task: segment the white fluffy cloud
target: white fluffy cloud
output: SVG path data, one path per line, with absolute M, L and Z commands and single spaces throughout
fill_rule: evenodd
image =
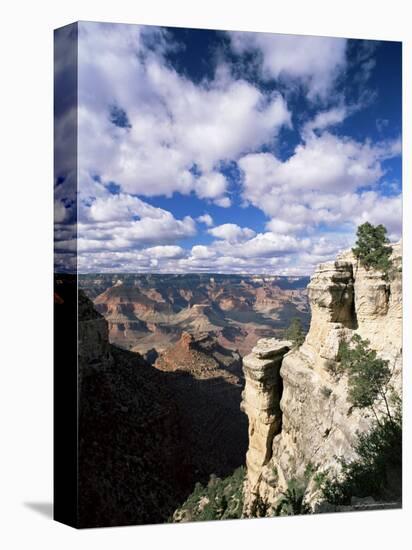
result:
M 243 228 L 231 223 L 227 223 L 213 228 L 208 231 L 211 235 L 219 239 L 222 239 L 231 243 L 235 243 L 247 240 L 255 236 L 256 232 L 249 228 Z
M 182 247 L 178 246 L 156 246 L 154 247 L 150 247 L 144 250 L 144 253 L 151 258 L 153 257 L 157 259 L 162 258 L 172 259 L 181 258 L 185 256 L 185 251 Z
M 202 223 L 209 227 L 213 226 L 214 224 L 213 218 L 208 214 L 206 212 L 206 214 L 199 216 L 196 220 L 200 223 Z
M 218 202 L 222 199 L 227 198 L 223 196 L 225 194 L 227 187 L 227 181 L 225 177 L 220 173 L 216 172 L 210 172 L 203 175 L 196 180 L 194 184 L 194 188 L 196 193 L 199 198 L 204 199 L 211 199 Z M 230 205 L 230 198 L 229 200 L 229 207 Z
M 176 191 L 187 194 L 193 191 L 201 198 L 209 199 L 224 207 L 230 206 L 230 199 L 226 196 L 227 182 L 218 169 L 222 161 L 233 160 L 275 138 L 281 126 L 290 124 L 290 114 L 282 96 L 278 92 L 264 93 L 247 81 L 231 78 L 226 71 L 218 71 L 213 80 L 196 84 L 176 72 L 164 58 L 165 51 L 171 46 L 164 30 L 126 25 L 92 24 L 80 24 L 79 47 L 79 168 L 87 174 L 99 174 L 104 182 L 114 181 L 127 193 L 145 195 L 170 195 Z M 157 44 L 156 48 L 145 46 L 148 39 Z
M 195 245 L 187 256 L 178 260 L 175 265 L 175 269 L 180 272 L 191 271 L 201 271 L 247 273 L 261 273 L 291 275 L 304 275 L 312 271 L 317 263 L 326 261 L 350 245 L 352 235 L 332 234 L 323 237 L 299 238 L 288 235 L 281 235 L 267 232 L 258 234 L 253 237 L 241 242 L 234 242 L 227 239 L 219 239 L 208 245 Z
M 324 129 L 338 124 L 342 122 L 347 117 L 350 112 L 346 106 L 340 106 L 338 107 L 334 107 L 328 110 L 317 113 L 315 117 L 311 120 L 306 123 L 303 129 L 303 135 L 310 137 L 310 133 L 314 130 L 324 130 Z
M 114 195 L 109 195 L 97 199 L 89 206 L 81 205 L 79 214 L 80 218 L 78 225 L 78 248 L 80 252 L 140 250 L 146 246 L 160 244 L 163 251 L 175 253 L 176 249 L 173 244 L 178 240 L 194 236 L 196 232 L 196 223 L 189 215 L 181 219 L 177 219 L 168 211 L 153 206 L 136 197 L 124 194 Z M 161 248 L 152 246 L 151 250 L 155 252 Z M 165 249 L 163 245 L 169 245 Z
M 378 192 L 369 189 L 374 187 L 384 174 L 383 160 L 399 155 L 399 140 L 374 144 L 367 142 L 361 143 L 349 138 L 339 137 L 326 130 L 319 135 L 308 131 L 308 124 L 305 131 L 306 141 L 296 147 L 294 154 L 283 162 L 270 153 L 262 153 L 246 155 L 238 162 L 244 176 L 243 193 L 245 200 L 262 210 L 268 216 L 272 218 L 267 224 L 267 228 L 276 233 L 293 233 L 303 231 L 309 232 L 320 224 L 328 225 L 336 227 L 342 224 L 356 224 L 367 219 L 382 223 L 386 222 L 391 233 L 400 234 L 400 196 L 382 198 Z M 339 117 L 325 115 L 324 119 L 318 116 L 312 124 L 312 128 L 326 126 Z
M 202 260 L 214 258 L 216 257 L 216 251 L 211 248 L 204 245 L 196 245 L 192 247 L 191 252 L 191 258 L 195 260 Z
M 231 199 L 227 196 L 219 198 L 218 198 L 213 201 L 216 205 L 221 207 L 224 208 L 229 208 L 231 205 Z
M 352 197 L 353 203 L 353 208 L 354 222 L 358 225 L 367 221 L 373 224 L 383 224 L 388 229 L 389 237 L 392 241 L 398 240 L 402 234 L 402 195 L 383 197 L 375 192 L 369 192 L 364 194 L 359 198 Z M 345 207 L 348 212 L 349 208 L 350 197 L 348 203 Z
M 122 221 L 137 215 L 140 218 L 164 219 L 165 217 L 170 218 L 171 214 L 159 208 L 155 208 L 137 197 L 124 194 L 112 195 L 108 195 L 103 198 L 96 199 L 85 211 L 86 219 L 95 222 L 101 222 Z
M 247 52 L 259 52 L 261 59 L 261 75 L 267 79 L 275 79 L 294 80 L 306 87 L 309 99 L 325 98 L 330 91 L 338 74 L 345 67 L 347 39 L 323 37 L 237 32 L 230 33 L 232 49 L 239 54 Z
M 348 107 L 334 87 L 346 64 L 346 39 L 242 33 L 230 33 L 232 51 L 240 55 L 252 54 L 237 60 L 241 65 L 251 59 L 260 76 L 260 82 L 239 78 L 227 60 L 217 63 L 214 76 L 196 83 L 173 69 L 165 53 L 174 46 L 166 30 L 132 26 L 80 23 L 79 68 L 79 163 L 78 232 L 79 268 L 83 271 L 147 271 L 176 272 L 199 271 L 274 273 L 290 275 L 307 274 L 318 263 L 329 259 L 352 244 L 356 225 L 365 221 L 386 224 L 393 239 L 399 237 L 401 222 L 401 197 L 394 191 L 383 197 L 377 185 L 385 175 L 385 160 L 400 154 L 400 140 L 362 141 L 336 134 L 336 129 L 357 107 Z M 297 117 L 300 141 L 288 159 L 276 154 L 281 128 L 292 128 L 292 115 L 284 97 L 297 88 L 304 91 L 315 113 L 310 121 Z M 56 188 L 56 233 L 60 251 L 74 250 L 73 209 L 75 198 L 63 197 Z M 204 214 L 194 219 L 149 204 L 150 196 L 172 197 L 175 192 L 195 196 L 204 203 Z M 252 204 L 264 214 L 264 230 L 255 230 L 245 211 L 219 211 L 216 206 L 223 208 L 238 207 L 236 195 L 240 196 L 246 209 Z M 197 221 L 207 233 L 206 244 L 193 244 Z M 236 162 L 240 172 L 240 182 L 230 171 Z M 234 223 L 220 223 L 232 219 Z
M 164 246 L 157 246 L 135 251 L 113 251 L 109 250 L 99 251 L 79 251 L 79 268 L 81 271 L 98 272 L 111 272 L 115 271 L 144 272 L 156 270 L 165 266 L 165 271 L 168 271 L 166 266 L 174 264 L 187 254 L 185 250 L 178 246 Z
M 306 248 L 309 244 L 308 239 L 299 240 L 292 236 L 276 234 L 270 232 L 261 233 L 243 242 L 232 242 L 228 239 L 223 243 L 216 243 L 215 247 L 218 251 L 227 255 L 233 255 L 244 259 L 253 258 L 265 258 L 299 250 L 301 248 Z
M 287 193 L 293 191 L 302 193 L 306 191 L 335 192 L 340 193 L 345 192 L 376 183 L 383 174 L 381 162 L 386 155 L 390 154 L 393 144 L 387 144 L 387 147 L 379 146 L 374 146 L 369 143 L 360 143 L 350 138 L 338 137 L 327 132 L 319 136 L 313 135 L 304 143 L 297 146 L 293 155 L 284 162 L 280 161 L 273 155 L 269 153 L 247 155 L 239 161 L 239 165 L 245 174 L 245 198 L 253 200 L 255 195 L 260 196 L 268 192 L 272 194 L 282 191 Z

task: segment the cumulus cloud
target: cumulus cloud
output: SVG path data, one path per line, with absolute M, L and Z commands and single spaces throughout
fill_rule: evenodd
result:
M 187 255 L 186 251 L 179 246 L 166 246 L 148 247 L 142 250 L 122 251 L 112 251 L 108 250 L 100 251 L 80 251 L 78 256 L 79 262 L 79 269 L 84 272 L 111 272 L 115 271 L 124 272 L 149 272 L 154 270 L 152 269 L 161 270 L 164 266 L 164 271 L 173 271 L 172 266 L 176 264 L 179 260 Z
M 231 223 L 227 223 L 213 228 L 208 231 L 212 236 L 225 240 L 231 243 L 242 241 L 249 239 L 255 236 L 256 232 L 249 228 L 243 228 Z
M 390 240 L 394 241 L 399 239 L 402 234 L 402 196 L 400 195 L 389 197 L 383 197 L 375 192 L 369 192 L 361 195 L 353 200 L 353 209 L 352 214 L 354 218 L 354 222 L 358 225 L 367 221 L 373 224 L 383 224 L 388 230 Z M 350 197 L 348 203 L 345 207 L 348 212 L 349 209 Z
M 257 234 L 251 238 L 241 242 L 233 242 L 223 239 L 218 239 L 209 245 L 195 245 L 188 256 L 179 260 L 174 268 L 179 271 L 204 271 L 242 273 L 259 273 L 291 275 L 304 275 L 310 272 L 317 263 L 327 260 L 341 250 L 347 247 L 351 240 L 352 235 L 333 234 L 329 237 L 298 238 L 293 236 L 275 234 L 271 232 Z
M 216 251 L 215 251 L 211 248 L 204 245 L 196 245 L 192 247 L 191 252 L 191 258 L 196 260 L 200 259 L 201 260 L 208 259 L 216 257 Z
M 214 222 L 212 216 L 211 217 L 210 214 L 206 214 L 199 216 L 196 220 L 200 223 L 202 223 L 209 227 L 213 226 Z
M 156 246 L 154 247 L 150 247 L 144 250 L 144 254 L 145 254 L 152 258 L 153 257 L 157 259 L 160 258 L 166 258 L 170 259 L 171 258 L 175 259 L 184 257 L 186 254 L 185 250 L 179 246 Z
M 283 235 L 267 232 L 257 234 L 248 228 L 242 228 L 234 224 L 224 224 L 208 231 L 217 239 L 209 245 L 196 245 L 192 247 L 190 255 L 181 261 L 180 265 L 192 269 L 208 266 L 211 270 L 225 269 L 231 271 L 263 272 L 264 268 L 272 269 L 275 264 L 279 267 L 286 264 L 290 261 L 289 253 L 294 252 L 306 251 L 310 246 L 311 242 L 308 238 L 300 239 L 293 236 Z
M 257 78 L 243 77 L 222 54 L 210 75 L 196 82 L 173 68 L 167 54 L 177 47 L 167 30 L 151 27 L 86 23 L 79 26 L 79 100 L 78 119 L 80 196 L 69 196 L 65 190 L 76 174 L 64 173 L 66 185 L 56 186 L 55 225 L 58 254 L 76 251 L 76 228 L 80 271 L 151 271 L 183 273 L 189 271 L 272 273 L 295 275 L 310 273 L 316 264 L 327 260 L 352 244 L 357 223 L 385 223 L 392 239 L 401 233 L 401 200 L 397 182 L 388 178 L 386 197 L 382 195 L 387 161 L 401 154 L 401 139 L 374 141 L 338 135 L 339 125 L 360 108 L 360 104 L 348 106 L 335 86 L 347 65 L 345 39 L 229 32 L 231 48 L 236 57 L 236 68 L 252 62 Z M 195 219 L 174 210 L 176 192 L 203 201 L 203 214 Z M 293 130 L 298 143 L 287 157 L 281 155 L 279 137 L 289 136 L 293 116 L 297 123 Z M 310 121 L 299 110 L 288 91 L 300 89 L 309 101 Z M 369 54 L 358 62 L 362 64 L 360 88 L 368 79 L 374 63 Z M 199 223 L 208 234 L 205 242 L 192 244 Z M 155 195 L 170 198 L 170 209 L 153 206 Z M 259 213 L 248 219 L 248 208 L 260 210 L 259 224 L 253 225 Z M 64 120 L 58 129 L 65 144 Z M 234 221 L 216 225 L 208 208 L 219 221 Z M 245 208 L 238 209 L 237 196 Z M 387 125 L 378 123 L 381 133 Z M 181 202 L 190 205 L 190 197 Z M 291 97 L 289 107 L 284 97 Z M 79 223 L 74 225 L 76 211 Z
M 165 59 L 165 52 L 174 45 L 166 30 L 123 25 L 80 23 L 79 46 L 79 169 L 89 174 L 99 174 L 103 182 L 115 181 L 128 194 L 171 196 L 176 191 L 187 194 L 193 191 L 201 198 L 211 199 L 215 204 L 225 207 L 230 206 L 230 199 L 226 196 L 227 184 L 225 178 L 218 170 L 219 163 L 225 160 L 235 160 L 241 155 L 273 140 L 282 126 L 290 124 L 290 115 L 285 100 L 278 92 L 264 92 L 252 84 L 241 79 L 234 79 L 217 71 L 215 79 L 195 83 L 175 71 Z M 122 114 L 113 118 L 113 112 Z
M 134 196 L 122 194 L 116 195 L 108 195 L 104 197 L 96 199 L 85 211 L 85 218 L 95 222 L 104 222 L 119 221 L 136 216 L 140 218 L 146 218 L 158 219 L 172 216 L 171 214 L 159 208 L 154 207 Z
M 151 205 L 136 197 L 124 194 L 109 195 L 95 199 L 91 205 L 81 204 L 78 228 L 78 247 L 81 252 L 88 252 L 109 250 L 137 250 L 145 246 L 159 244 L 163 245 L 173 243 L 181 239 L 191 237 L 196 234 L 196 223 L 190 216 L 186 216 L 182 219 L 176 219 L 171 212 Z M 169 247 L 161 250 L 176 251 L 176 248 Z M 159 250 L 152 247 L 153 251 Z
M 254 154 L 246 156 L 239 160 L 239 165 L 245 174 L 245 198 L 253 198 L 256 193 L 260 197 L 263 192 L 294 191 L 317 191 L 340 192 L 351 190 L 376 183 L 383 174 L 381 161 L 392 154 L 393 143 L 375 146 L 367 142 L 361 143 L 349 138 L 339 137 L 325 132 L 319 136 L 313 135 L 304 143 L 297 146 L 293 155 L 283 163 L 270 153 Z
M 301 230 L 305 227 L 303 223 L 295 223 L 288 221 L 280 219 L 271 219 L 266 225 L 267 229 L 275 233 L 280 234 L 287 234 L 296 232 Z
M 272 34 L 262 33 L 230 32 L 232 50 L 239 55 L 248 52 L 254 52 L 260 54 L 260 67 L 262 77 L 268 80 L 273 79 L 279 79 L 296 81 L 305 87 L 309 99 L 325 99 L 332 87 L 336 78 L 346 65 L 346 52 L 347 40 L 340 38 Z
M 399 197 L 388 198 L 382 201 L 382 197 L 376 192 L 371 192 L 366 189 L 375 186 L 385 173 L 383 161 L 399 154 L 399 140 L 387 141 L 375 144 L 358 142 L 351 138 L 339 137 L 325 131 L 319 135 L 306 133 L 306 141 L 297 146 L 292 156 L 284 161 L 279 160 L 276 156 L 270 153 L 261 153 L 246 155 L 238 162 L 244 176 L 243 185 L 243 196 L 245 200 L 259 208 L 271 218 L 266 227 L 275 232 L 290 232 L 309 231 L 320 224 L 335 226 L 346 223 L 354 224 L 367 215 L 376 212 L 375 218 L 392 220 L 390 230 L 399 231 L 400 219 L 395 223 L 399 210 Z M 381 200 L 389 214 L 378 213 Z
M 230 207 L 232 203 L 230 198 L 227 196 L 213 200 L 214 204 L 223 208 L 228 208 Z
M 195 191 L 199 198 L 213 199 L 217 199 L 222 198 L 226 190 L 227 186 L 227 181 L 225 177 L 221 174 L 217 172 L 210 172 L 212 173 L 207 173 L 197 179 L 194 185 Z
M 220 252 L 229 255 L 234 255 L 241 258 L 266 258 L 270 256 L 296 251 L 300 248 L 306 248 L 310 242 L 306 239 L 300 241 L 293 236 L 276 234 L 269 232 L 258 234 L 252 238 L 244 242 L 237 242 L 233 243 L 228 240 L 222 243 L 216 243 L 215 248 Z

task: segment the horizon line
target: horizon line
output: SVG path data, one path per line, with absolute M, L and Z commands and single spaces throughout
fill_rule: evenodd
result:
M 165 276 L 163 275 L 178 276 L 203 275 L 235 276 L 262 277 L 275 277 L 290 278 L 292 277 L 297 278 L 310 277 L 311 273 L 300 275 L 294 275 L 292 274 L 288 275 L 274 274 L 256 273 L 244 272 L 240 273 L 220 272 L 207 271 L 203 272 L 188 272 L 184 273 L 178 272 L 154 272 L 118 271 L 98 272 L 100 271 L 82 272 L 54 271 L 54 275 L 76 275 L 80 276 L 97 275 L 137 275 L 141 276 L 148 275 L 154 275 Z

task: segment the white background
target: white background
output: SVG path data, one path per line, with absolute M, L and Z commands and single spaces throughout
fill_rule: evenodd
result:
M 406 493 L 403 511 L 373 512 L 310 517 L 103 529 L 78 531 L 53 522 L 38 510 L 50 510 L 52 494 L 52 83 L 52 29 L 79 19 L 181 26 L 399 40 L 404 41 L 404 129 L 405 281 L 411 281 L 408 249 L 410 224 L 408 218 L 411 146 L 411 27 L 406 0 L 277 1 L 193 0 L 148 0 L 141 2 L 115 0 L 18 1 L 2 3 L 0 83 L 1 104 L 0 125 L 1 148 L 0 175 L 0 262 L 0 352 L 1 356 L 0 409 L 0 544 L 4 549 L 23 548 L 158 548 L 266 548 L 346 548 L 406 548 L 407 516 L 410 511 L 410 492 Z M 410 402 L 410 346 L 406 339 L 404 377 L 406 409 Z M 410 290 L 405 284 L 405 333 L 410 334 Z M 408 414 L 405 461 L 406 469 L 411 455 Z M 405 485 L 411 479 L 406 470 Z

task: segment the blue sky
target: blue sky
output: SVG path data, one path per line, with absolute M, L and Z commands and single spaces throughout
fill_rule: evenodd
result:
M 78 242 L 80 271 L 188 272 L 195 271 L 262 273 L 296 275 L 311 273 L 317 263 L 331 259 L 341 250 L 352 245 L 358 223 L 384 223 L 392 240 L 401 236 L 401 43 L 256 33 L 212 31 L 88 23 L 79 24 L 79 152 Z M 70 218 L 70 206 L 56 194 L 57 222 L 63 226 Z

